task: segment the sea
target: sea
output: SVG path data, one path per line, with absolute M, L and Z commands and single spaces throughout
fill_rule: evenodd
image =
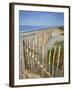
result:
M 49 26 L 21 26 L 20 24 L 19 29 L 19 31 L 22 32 L 29 32 L 39 30 L 47 28 L 49 28 Z

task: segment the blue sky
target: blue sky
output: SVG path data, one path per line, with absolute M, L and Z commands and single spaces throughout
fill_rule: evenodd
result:
M 43 27 L 48 26 L 63 26 L 64 24 L 64 13 L 54 12 L 48 12 L 34 11 L 28 11 L 20 10 L 19 13 L 19 25 L 28 26 L 45 26 Z

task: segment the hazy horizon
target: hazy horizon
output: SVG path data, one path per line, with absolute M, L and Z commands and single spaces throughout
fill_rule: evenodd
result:
M 23 32 L 29 32 L 39 30 L 43 29 L 47 29 L 59 27 L 65 27 L 63 26 L 44 26 L 46 27 L 42 26 L 26 26 L 23 25 L 19 26 L 19 28 L 20 30 L 18 31 Z

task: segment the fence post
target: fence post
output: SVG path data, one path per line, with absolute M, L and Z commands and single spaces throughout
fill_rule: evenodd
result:
M 49 73 L 51 73 L 50 67 L 52 66 L 50 66 L 51 62 L 51 50 L 50 48 L 49 57 Z
M 44 32 L 43 34 L 43 41 L 42 50 L 43 48 L 42 53 L 42 62 L 43 68 L 45 66 L 44 63 Z M 44 75 L 44 71 L 42 69 L 42 78 Z
M 54 76 L 57 76 L 58 68 L 59 67 L 60 55 L 61 46 L 57 47 L 59 48 L 58 55 L 57 65 L 56 70 L 56 75 Z
M 53 59 L 52 70 L 52 78 L 54 75 L 54 64 L 55 58 L 56 48 L 58 47 L 55 46 L 54 50 Z
M 24 56 L 25 68 L 26 70 L 27 65 L 26 64 L 26 60 L 25 49 L 26 49 L 25 45 L 25 41 L 23 39 L 23 50 Z

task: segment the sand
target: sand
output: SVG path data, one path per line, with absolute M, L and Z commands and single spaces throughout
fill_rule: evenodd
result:
M 61 33 L 60 29 L 42 29 L 44 30 L 40 30 L 29 32 L 27 32 L 23 33 L 25 32 L 20 32 L 19 35 L 19 55 L 20 59 L 19 57 L 21 63 L 19 64 L 21 65 L 20 68 L 23 67 L 21 68 L 25 68 L 25 65 L 24 60 L 25 62 L 24 58 L 23 45 L 23 39 L 27 44 L 29 41 L 29 45 L 32 49 L 33 46 L 33 42 L 34 43 L 34 47 L 35 49 L 33 50 L 37 51 L 36 50 L 41 53 L 43 52 L 43 44 L 44 46 L 44 54 L 47 55 L 47 50 L 51 48 L 53 47 L 51 46 L 53 46 L 55 42 L 59 41 L 63 41 L 64 39 L 64 35 L 59 34 Z

